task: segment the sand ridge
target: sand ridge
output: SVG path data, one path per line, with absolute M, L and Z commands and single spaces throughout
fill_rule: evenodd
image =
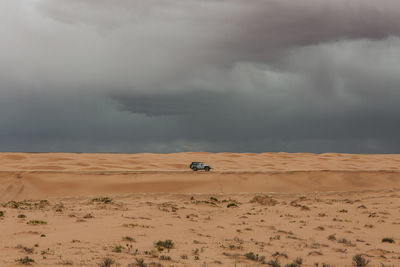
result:
M 85 154 L 63 153 L 0 153 L 0 201 L 82 195 L 130 193 L 227 193 L 250 192 L 284 192 L 293 193 L 319 191 L 342 191 L 396 188 L 400 183 L 400 155 L 375 155 L 280 153 L 264 153 L 260 154 L 242 153 L 190 153 L 160 154 Z M 188 167 L 191 161 L 203 161 L 209 163 L 213 168 L 211 172 L 193 172 Z

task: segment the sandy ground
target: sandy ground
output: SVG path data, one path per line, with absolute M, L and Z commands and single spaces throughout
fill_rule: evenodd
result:
M 68 154 L 0 153 L 0 267 L 16 266 L 23 258 L 35 260 L 35 266 L 100 266 L 108 258 L 116 262 L 109 266 L 277 266 L 277 260 L 282 267 L 302 258 L 302 266 L 352 266 L 353 256 L 359 254 L 373 266 L 400 266 L 400 155 L 295 154 L 279 153 L 247 154 L 217 153 L 184 153 L 160 155 L 150 154 Z M 205 161 L 214 167 L 210 173 L 187 171 L 191 161 Z M 166 240 L 172 240 L 172 244 L 157 244 Z

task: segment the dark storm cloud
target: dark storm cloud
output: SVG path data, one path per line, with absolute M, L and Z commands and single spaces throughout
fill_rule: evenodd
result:
M 191 150 L 227 151 L 400 152 L 399 90 L 400 48 L 400 2 L 392 0 L 308 0 L 200 1 L 167 0 L 131 1 L 52 0 L 16 1 L 7 0 L 0 3 L 0 34 L 2 38 L 0 45 L 0 150 L 73 151 L 168 152 Z

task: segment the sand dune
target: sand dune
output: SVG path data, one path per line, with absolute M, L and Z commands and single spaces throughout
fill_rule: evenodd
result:
M 212 153 L 143 154 L 83 154 L 61 153 L 0 153 L 0 201 L 18 199 L 81 195 L 131 193 L 145 192 L 150 193 L 164 192 L 171 193 L 228 193 L 251 192 L 285 192 L 290 193 L 320 191 L 348 191 L 393 188 L 400 186 L 400 155 L 307 154 L 269 153 L 256 154 Z M 204 161 L 212 165 L 213 169 L 210 173 L 190 171 L 188 167 L 191 161 Z

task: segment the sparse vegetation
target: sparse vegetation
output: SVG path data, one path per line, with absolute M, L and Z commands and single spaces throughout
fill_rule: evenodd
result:
M 229 203 L 228 205 L 227 203 L 227 208 L 234 207 L 238 207 L 236 203 Z
M 252 203 L 257 203 L 261 205 L 270 206 L 274 206 L 279 203 L 277 201 L 271 197 L 270 196 L 266 196 L 258 195 L 259 196 L 255 196 L 252 200 L 249 201 Z
M 292 263 L 284 265 L 286 266 L 284 267 L 299 267 L 301 266 L 303 262 L 302 258 L 299 258 L 299 257 L 295 259 Z
M 0 211 L 0 217 L 4 217 L 4 211 Z
M 144 259 L 140 258 L 136 258 L 135 261 L 136 259 L 136 263 L 134 264 L 129 264 L 128 267 L 133 266 L 144 267 L 148 266 L 144 263 Z
M 21 218 L 26 218 L 26 215 L 22 214 L 20 214 L 16 217 Z
M 124 238 L 123 236 L 123 241 L 134 242 L 135 242 L 137 241 L 133 238 L 129 236 L 125 236 Z
M 171 257 L 166 255 L 161 255 L 159 258 L 160 260 L 169 261 L 171 260 Z
M 257 254 L 252 253 L 254 252 L 250 252 L 245 254 L 245 257 L 250 260 L 262 262 L 260 263 L 264 264 L 265 262 L 265 256 L 261 256 Z
M 269 260 L 271 261 L 267 262 L 267 264 L 273 267 L 281 267 L 280 263 L 278 259 L 273 259 L 275 260 Z
M 47 223 L 46 221 L 38 220 L 31 220 L 27 222 L 27 224 L 32 225 L 46 225 Z
M 113 252 L 120 253 L 122 252 L 123 247 L 120 245 L 118 245 L 114 247 Z
M 328 236 L 328 240 L 332 240 L 330 241 L 336 240 L 336 235 L 334 234 L 332 234 Z
M 342 243 L 348 246 L 355 247 L 356 245 L 351 242 L 351 241 L 344 238 L 340 238 L 342 239 L 338 239 L 337 243 L 338 241 L 338 243 Z
M 29 254 L 33 254 L 34 250 L 34 248 L 30 248 L 25 246 L 19 245 L 18 244 L 16 248 L 20 249 L 26 253 Z
M 124 227 L 131 228 L 138 228 L 136 227 L 141 228 L 152 228 L 152 226 L 146 225 L 140 225 L 136 223 L 131 223 L 129 224 L 125 224 L 121 225 Z
M 394 239 L 392 238 L 383 238 L 382 241 L 382 243 L 386 242 L 387 243 L 394 243 Z
M 99 265 L 101 267 L 110 267 L 116 262 L 113 259 L 109 258 L 105 258 Z
M 26 257 L 17 259 L 15 261 L 19 263 L 19 264 L 30 265 L 36 262 L 35 261 L 35 260 L 27 256 Z
M 50 205 L 49 201 L 45 200 L 41 200 L 37 201 L 23 201 L 19 202 L 15 201 L 10 201 L 3 205 L 5 207 L 11 208 L 24 210 L 43 209 L 49 206 Z
M 362 254 L 356 254 L 353 258 L 353 262 L 352 262 L 354 266 L 366 266 L 368 265 L 370 261 L 364 258 Z
M 271 255 L 274 257 L 283 257 L 287 259 L 288 257 L 289 256 L 285 253 L 275 252 L 275 253 Z
M 112 199 L 108 197 L 97 197 L 99 198 L 94 198 L 90 201 L 94 202 L 108 204 L 112 203 Z
M 163 241 L 159 240 L 159 241 L 155 243 L 155 246 L 158 248 L 162 247 L 160 248 L 172 249 L 174 246 L 174 242 L 171 240 L 167 240 Z

